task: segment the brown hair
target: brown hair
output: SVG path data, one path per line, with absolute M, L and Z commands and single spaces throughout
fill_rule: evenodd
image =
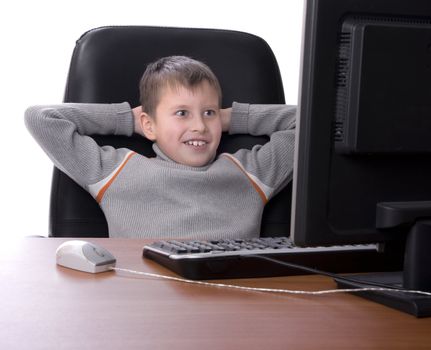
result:
M 219 97 L 219 105 L 221 105 L 222 94 L 218 79 L 208 66 L 202 62 L 196 60 L 185 56 L 168 56 L 160 59 L 148 65 L 140 81 L 139 87 L 140 91 L 140 102 L 142 106 L 142 111 L 150 115 L 154 115 L 156 108 L 159 102 L 162 89 L 168 86 L 175 88 L 178 84 L 187 88 L 193 89 L 205 81 L 215 88 Z

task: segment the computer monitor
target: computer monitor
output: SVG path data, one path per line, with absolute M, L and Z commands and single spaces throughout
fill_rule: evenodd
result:
M 380 242 L 387 247 L 399 245 L 405 246 L 405 259 L 404 274 L 372 276 L 378 281 L 398 283 L 408 289 L 431 290 L 431 173 L 431 0 L 307 0 L 305 8 L 297 138 L 293 187 L 291 236 L 296 244 L 304 246 Z M 431 314 L 431 299 L 429 297 L 426 311 Z M 387 304 L 405 304 L 405 299 Z M 381 299 L 381 295 L 371 294 L 370 298 Z

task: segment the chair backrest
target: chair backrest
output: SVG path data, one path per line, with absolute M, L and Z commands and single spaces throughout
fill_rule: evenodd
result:
M 282 81 L 277 63 L 272 50 L 263 39 L 247 33 L 225 30 L 155 27 L 141 26 L 99 27 L 87 32 L 77 41 L 71 61 L 65 92 L 64 102 L 89 103 L 111 103 L 128 101 L 132 107 L 139 105 L 139 81 L 148 63 L 165 56 L 174 55 L 186 55 L 207 63 L 219 78 L 223 93 L 223 107 L 231 106 L 233 101 L 253 103 L 263 103 L 280 104 L 285 103 Z M 98 205 L 89 194 L 58 169 L 54 168 L 50 208 L 50 236 L 61 237 L 108 237 L 107 223 L 103 213 Z M 287 187 L 268 203 L 264 213 L 262 224 L 262 236 L 288 235 L 290 226 L 290 213 L 291 187 Z M 99 145 L 107 144 L 117 147 L 127 147 L 147 156 L 153 155 L 150 142 L 137 135 L 132 137 L 110 136 L 94 136 Z M 232 152 L 240 148 L 251 148 L 254 144 L 267 142 L 267 138 L 244 135 L 227 136 L 223 135 L 220 147 L 220 152 Z

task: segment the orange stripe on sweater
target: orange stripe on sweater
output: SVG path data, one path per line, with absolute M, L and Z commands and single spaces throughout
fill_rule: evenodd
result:
M 259 195 L 261 198 L 264 204 L 268 203 L 268 199 L 266 195 L 262 189 L 259 186 L 248 174 L 233 158 L 232 160 L 232 156 L 225 154 L 225 156 L 233 162 L 247 178 L 249 180 L 253 187 Z
M 96 198 L 97 203 L 101 204 L 100 203 L 106 191 L 110 186 L 118 175 L 122 170 L 131 157 L 137 153 L 135 152 L 133 152 L 128 155 L 121 166 L 108 182 L 102 187 L 98 194 Z

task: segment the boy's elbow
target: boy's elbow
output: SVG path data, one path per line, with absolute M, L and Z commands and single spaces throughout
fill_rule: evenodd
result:
M 35 120 L 37 119 L 37 115 L 39 114 L 40 107 L 36 106 L 31 106 L 27 108 L 24 113 L 24 121 L 27 128 L 30 129 L 34 126 Z
M 52 106 L 48 105 L 34 105 L 29 107 L 25 110 L 24 115 L 25 120 L 36 118 L 39 117 L 48 116 L 53 113 L 51 112 L 54 110 Z
M 43 115 L 43 110 L 47 107 L 35 105 L 37 106 L 31 106 L 26 109 L 24 113 L 24 122 L 26 127 L 30 130 L 34 130 L 37 126 Z
M 24 121 L 27 128 L 32 125 L 32 121 L 34 118 L 36 107 L 37 106 L 31 106 L 27 108 L 24 113 Z

